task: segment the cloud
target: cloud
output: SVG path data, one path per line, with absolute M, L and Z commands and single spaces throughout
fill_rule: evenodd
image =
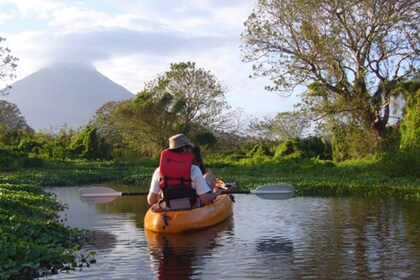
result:
M 170 68 L 169 64 L 184 61 L 194 61 L 200 67 L 211 71 L 228 89 L 228 97 L 236 103 L 231 105 L 249 108 L 250 111 L 257 111 L 258 103 L 270 96 L 270 104 L 265 103 L 262 110 L 278 106 L 278 98 L 264 90 L 264 85 L 268 83 L 267 79 L 252 80 L 247 77 L 252 73 L 252 65 L 241 62 L 240 35 L 243 30 L 243 23 L 251 12 L 254 4 L 254 0 L 199 0 L 181 0 L 171 5 L 166 1 L 91 1 L 47 0 L 33 1 L 16 0 L 8 2 L 14 4 L 18 13 L 14 13 L 14 18 L 3 20 L 16 21 L 22 29 L 4 34 L 14 55 L 20 58 L 18 70 L 18 78 L 22 78 L 47 65 L 63 62 L 84 65 L 93 65 L 102 73 L 134 93 L 141 90 L 144 84 Z

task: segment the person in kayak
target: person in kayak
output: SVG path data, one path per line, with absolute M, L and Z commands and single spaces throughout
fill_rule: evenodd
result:
M 197 146 L 192 146 L 191 150 L 194 155 L 194 157 L 193 164 L 198 166 L 200 169 L 206 182 L 209 186 L 212 191 L 216 187 L 216 183 L 215 178 L 212 173 L 210 169 L 206 168 L 203 161 L 201 153 L 201 149 Z
M 217 189 L 213 192 L 207 184 L 199 167 L 193 164 L 194 154 L 190 151 L 193 146 L 184 134 L 178 134 L 169 138 L 169 148 L 161 152 L 160 166 L 155 171 L 153 175 L 147 199 L 148 203 L 151 205 L 158 203 L 162 198 L 166 205 L 164 206 L 172 209 L 187 208 L 186 203 L 189 202 L 189 208 L 197 207 L 212 202 L 222 191 Z

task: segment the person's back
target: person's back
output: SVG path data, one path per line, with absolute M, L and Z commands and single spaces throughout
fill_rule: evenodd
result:
M 148 196 L 148 203 L 152 205 L 158 202 L 162 197 L 166 202 L 173 198 L 175 199 L 188 198 L 191 204 L 194 200 L 192 196 L 198 197 L 202 203 L 207 203 L 212 201 L 220 192 L 213 193 L 207 184 L 199 167 L 192 164 L 194 156 L 191 152 L 192 145 L 183 133 L 172 136 L 169 140 L 169 148 L 163 151 L 161 155 L 160 166 L 155 171 L 153 175 Z M 194 206 L 200 205 L 200 203 L 196 203 Z
M 171 150 L 169 149 L 162 151 L 161 156 L 159 169 L 160 177 L 160 189 L 162 190 L 163 196 L 166 206 L 172 209 L 188 208 L 197 207 L 197 195 L 195 189 L 192 188 L 191 169 L 194 157 L 192 153 L 183 150 L 183 147 Z

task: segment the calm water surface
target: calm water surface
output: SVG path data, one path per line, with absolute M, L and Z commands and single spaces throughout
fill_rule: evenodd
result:
M 294 198 L 286 200 L 263 200 L 252 195 L 235 195 L 234 216 L 221 224 L 203 231 L 187 234 L 154 234 L 144 230 L 143 219 L 148 207 L 145 197 L 121 197 L 107 205 L 89 205 L 80 202 L 78 195 L 79 186 L 45 189 L 57 194 L 60 200 L 69 204 L 69 209 L 62 213 L 67 225 L 96 231 L 96 243 L 87 247 L 85 251 L 95 251 L 97 263 L 80 271 L 56 275 L 51 279 L 276 279 L 420 279 L 420 203 L 389 199 L 347 198 Z M 136 191 L 141 190 L 119 185 L 111 185 L 114 189 Z

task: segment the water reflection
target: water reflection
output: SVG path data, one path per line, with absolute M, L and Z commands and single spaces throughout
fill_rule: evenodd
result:
M 114 248 L 117 244 L 117 235 L 107 231 L 103 230 L 97 230 L 93 232 L 93 235 L 89 241 L 89 243 L 92 248 L 93 249 L 97 250 Z
M 293 245 L 292 241 L 287 239 L 279 236 L 275 238 L 271 237 L 262 237 L 260 241 L 259 239 L 256 243 L 256 250 L 259 252 L 269 254 L 278 254 L 291 255 L 292 252 L 293 254 Z
M 194 276 L 196 278 L 203 273 L 203 269 L 206 265 L 205 260 L 211 258 L 213 250 L 221 245 L 218 240 L 218 236 L 227 232 L 233 227 L 232 218 L 229 219 L 213 227 L 203 230 L 191 233 L 173 234 L 155 233 L 145 229 L 145 233 L 148 243 L 149 252 L 151 259 L 152 268 L 157 272 L 158 279 L 189 279 Z
M 166 279 L 168 275 L 182 279 L 386 279 L 419 279 L 420 271 L 420 202 L 393 199 L 343 198 L 306 198 L 300 197 L 282 201 L 263 200 L 251 195 L 236 195 L 233 217 L 224 223 L 201 232 L 179 235 L 160 235 L 144 231 L 143 220 L 148 207 L 145 197 L 122 197 L 107 205 L 90 205 L 79 202 L 77 187 L 51 188 L 50 190 L 57 193 L 59 199 L 69 204 L 66 221 L 69 226 L 94 230 L 98 233 L 95 244 L 86 250 L 95 250 L 97 263 L 81 272 L 55 276 L 51 279 Z M 141 191 L 146 190 L 121 186 L 110 186 L 117 190 L 128 191 Z

